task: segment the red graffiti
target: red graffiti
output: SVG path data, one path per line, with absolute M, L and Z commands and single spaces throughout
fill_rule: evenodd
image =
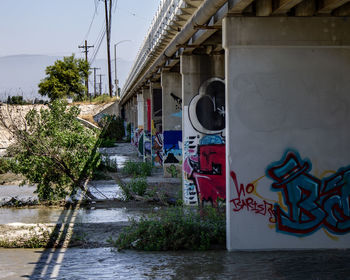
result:
M 254 192 L 255 186 L 250 183 L 245 186 L 241 183 L 240 185 L 238 182 L 237 177 L 234 171 L 231 171 L 230 174 L 235 186 L 238 197 L 229 201 L 233 204 L 233 212 L 239 212 L 245 209 L 250 212 L 251 212 L 265 216 L 269 216 L 269 222 L 275 223 L 274 206 L 270 203 L 264 200 L 259 201 L 249 195 Z

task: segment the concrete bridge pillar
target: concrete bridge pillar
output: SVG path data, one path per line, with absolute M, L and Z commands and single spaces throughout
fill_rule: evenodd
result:
M 152 164 L 157 167 L 163 167 L 163 131 L 162 126 L 163 128 L 162 119 L 162 89 L 160 83 L 151 83 L 151 107 L 152 115 L 151 126 L 152 154 Z
M 180 73 L 167 71 L 163 71 L 161 75 L 162 94 L 163 122 L 163 159 L 164 177 L 182 177 L 182 104 L 182 79 Z
M 185 204 L 194 205 L 207 201 L 215 203 L 220 198 L 225 199 L 225 97 L 224 74 L 224 55 L 182 55 L 180 59 L 180 66 L 182 77 L 183 145 L 183 199 Z
M 144 119 L 144 108 L 145 104 L 144 99 L 142 92 L 137 93 L 137 128 L 135 129 L 134 144 L 138 149 L 138 155 L 143 157 L 144 153 L 143 133 L 144 129 L 145 120 Z
M 129 124 L 131 128 L 132 117 L 131 119 L 131 104 L 130 106 L 131 102 L 129 101 L 128 101 L 125 106 L 125 110 L 126 122 L 128 126 Z M 127 132 L 131 134 L 129 136 L 131 137 L 133 133 L 132 129 L 130 132 Z
M 137 100 L 135 95 L 131 100 L 131 127 L 132 135 L 131 140 L 134 145 L 137 140 L 136 139 L 136 132 L 135 134 L 137 127 Z
M 350 78 L 350 21 L 342 18 L 320 17 L 305 18 L 297 17 L 226 17 L 223 23 L 223 35 L 226 60 L 227 148 L 227 246 L 229 250 L 245 249 L 350 248 L 350 214 L 349 210 L 350 176 Z
M 144 111 L 143 109 L 144 115 L 144 120 L 143 141 L 143 147 L 144 151 L 143 155 L 144 157 L 144 161 L 151 162 L 152 158 L 151 155 L 152 151 L 151 138 L 151 122 L 152 118 L 151 103 L 151 91 L 150 87 L 143 87 L 142 89 L 142 93 L 144 101 Z

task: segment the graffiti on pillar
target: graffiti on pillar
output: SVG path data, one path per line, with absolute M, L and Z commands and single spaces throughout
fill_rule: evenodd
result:
M 232 207 L 232 211 L 236 213 L 243 211 L 247 211 L 255 214 L 260 215 L 267 217 L 270 223 L 276 223 L 273 201 L 270 200 L 263 197 L 257 193 L 257 188 L 256 183 L 257 181 L 251 183 L 245 184 L 239 182 L 238 177 L 234 171 L 230 171 L 230 176 L 234 186 L 232 197 L 234 197 L 230 201 Z
M 162 89 L 152 89 L 152 110 L 151 131 L 152 133 L 151 138 L 152 144 L 151 142 L 152 148 L 152 164 L 159 167 L 163 165 L 163 145 L 162 122 Z
M 164 163 L 177 164 L 181 162 L 182 160 L 182 131 L 180 130 L 173 130 L 169 131 L 164 131 Z
M 134 142 L 134 126 L 132 122 L 130 125 L 130 135 L 131 133 L 130 137 L 131 143 L 132 145 Z
M 144 134 L 143 129 L 140 133 L 140 135 L 138 145 L 138 152 L 139 156 L 143 156 L 144 154 Z
M 152 158 L 152 149 L 151 132 L 145 130 L 143 134 L 144 140 L 144 160 L 148 162 L 151 162 Z
M 180 111 L 182 107 L 182 99 L 174 94 L 175 93 L 170 93 L 170 95 L 174 101 L 175 103 L 175 105 L 176 111 Z
M 165 168 L 164 171 L 164 175 L 167 177 L 181 177 L 182 151 L 182 130 L 168 130 L 163 133 L 164 138 L 163 151 L 163 159 L 164 159 L 163 163 Z
M 193 155 L 186 157 L 184 164 L 184 171 L 189 179 L 193 181 L 197 189 L 198 197 L 199 202 L 210 201 L 215 205 L 219 199 L 226 199 L 226 175 L 225 166 L 225 144 L 223 138 L 217 135 L 207 135 L 200 139 L 200 144 L 196 147 L 196 151 Z
M 225 127 L 225 87 L 224 82 L 220 79 L 216 78 L 212 78 L 207 81 L 202 85 L 200 89 L 200 93 L 193 98 L 190 103 L 189 108 L 189 115 L 190 121 L 194 129 L 199 132 L 205 134 L 221 134 Z
M 133 136 L 131 140 L 133 145 L 138 148 L 138 154 L 139 156 L 143 156 L 144 151 L 143 146 L 144 145 L 143 140 L 143 130 L 142 128 L 138 128 L 133 132 Z
M 184 191 L 185 203 L 191 204 L 209 201 L 215 206 L 219 199 L 223 200 L 226 198 L 225 153 L 225 87 L 224 82 L 218 78 L 211 78 L 202 84 L 199 90 L 199 94 L 193 97 L 188 107 L 184 105 L 184 116 L 185 130 L 184 145 L 184 160 L 183 165 L 185 190 Z
M 178 118 L 182 118 L 182 99 L 174 94 L 175 93 L 170 93 L 170 95 L 172 98 L 174 102 L 175 106 L 175 110 L 176 112 L 171 114 L 171 116 Z
M 333 234 L 344 234 L 350 232 L 350 166 L 342 168 L 330 176 L 320 179 L 310 174 L 310 171 L 312 167 L 311 162 L 307 159 L 302 160 L 298 153 L 294 151 L 288 151 L 281 160 L 271 164 L 267 170 L 267 175 L 273 180 L 272 189 L 282 193 L 284 203 L 285 207 L 276 203 L 275 207 L 277 227 L 277 231 L 291 234 L 299 236 L 309 235 L 323 227 Z
M 163 134 L 159 132 L 156 132 L 155 135 L 152 136 L 152 160 L 154 165 L 157 166 L 162 166 L 163 164 Z

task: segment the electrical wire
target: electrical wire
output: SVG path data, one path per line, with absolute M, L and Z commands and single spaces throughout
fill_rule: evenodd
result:
M 94 45 L 95 45 L 94 51 L 92 55 L 90 60 L 89 61 L 90 64 L 94 64 L 93 63 L 97 55 L 102 44 L 104 38 L 106 34 L 105 25 L 103 24 L 102 28 L 97 40 L 96 41 Z
M 95 19 L 97 14 L 98 10 L 99 1 L 94 0 L 96 1 L 94 1 L 95 4 L 95 8 L 92 19 L 91 20 L 88 30 L 83 40 L 82 41 L 81 46 L 84 42 L 88 37 L 90 33 Z

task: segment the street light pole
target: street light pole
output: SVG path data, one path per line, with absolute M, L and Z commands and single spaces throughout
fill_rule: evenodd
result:
M 114 55 L 115 77 L 116 96 L 119 96 L 119 91 L 117 75 L 117 62 L 116 49 L 117 45 L 118 45 L 125 42 L 131 42 L 131 40 L 123 40 L 121 41 L 120 41 L 115 44 L 114 45 Z

